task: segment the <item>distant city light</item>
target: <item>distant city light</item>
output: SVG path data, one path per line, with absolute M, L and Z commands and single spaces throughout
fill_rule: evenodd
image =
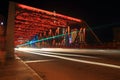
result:
M 3 25 L 5 23 L 1 22 L 0 24 Z

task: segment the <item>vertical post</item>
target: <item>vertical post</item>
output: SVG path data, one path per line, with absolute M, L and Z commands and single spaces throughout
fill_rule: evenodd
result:
M 86 28 L 83 28 L 83 33 L 84 37 L 85 38 L 83 39 L 85 43 L 86 41 Z
M 81 27 L 79 32 L 80 40 L 80 44 L 82 41 L 82 29 Z
M 14 55 L 14 28 L 15 22 L 14 24 L 15 20 L 15 3 L 13 2 L 9 2 L 9 6 L 8 15 L 7 27 L 6 36 L 6 48 L 7 56 L 6 54 L 7 59 L 14 59 L 15 58 Z
M 68 36 L 70 33 L 70 26 L 68 26 Z

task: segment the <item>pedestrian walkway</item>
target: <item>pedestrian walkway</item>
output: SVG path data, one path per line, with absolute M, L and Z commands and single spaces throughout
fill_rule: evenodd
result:
M 36 73 L 28 66 L 20 59 L 19 59 L 17 56 L 15 60 L 11 60 L 7 61 L 6 62 L 4 65 L 0 65 L 0 80 L 44 80 Z

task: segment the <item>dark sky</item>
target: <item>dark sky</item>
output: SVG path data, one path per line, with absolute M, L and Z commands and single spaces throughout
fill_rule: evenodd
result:
M 10 0 L 13 1 L 21 3 L 32 6 L 47 10 L 51 11 L 55 11 L 54 10 L 58 13 L 59 13 L 73 17 L 85 20 L 90 26 L 98 26 L 106 24 L 117 23 L 115 22 L 120 22 L 120 7 L 119 2 L 118 2 L 114 0 L 110 1 L 111 0 L 93 0 L 95 1 L 89 0 L 51 0 L 53 1 L 47 0 Z M 5 12 L 7 5 L 8 0 L 1 0 L 0 5 L 0 13 L 5 13 Z
M 25 4 L 31 6 L 46 10 L 50 11 L 54 11 L 55 9 L 56 13 L 59 13 L 73 17 L 81 19 L 87 22 L 90 27 L 95 27 L 102 28 L 106 25 L 120 23 L 120 5 L 118 1 L 114 0 L 12 0 L 10 1 L 14 1 L 16 2 Z M 7 11 L 8 0 L 1 0 L 0 5 L 0 14 L 4 14 L 5 15 Z M 98 32 L 98 36 L 99 34 L 101 32 Z

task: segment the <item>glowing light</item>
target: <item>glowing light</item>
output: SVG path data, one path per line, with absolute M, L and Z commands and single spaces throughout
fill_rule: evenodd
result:
M 1 26 L 2 25 L 5 23 L 1 22 Z
M 60 37 L 67 35 L 65 34 L 60 34 L 60 35 L 49 37 L 38 40 L 30 41 L 24 44 L 17 45 L 17 47 L 19 47 L 31 44 L 44 41 L 57 38 Z M 70 34 L 74 33 L 75 32 L 71 32 Z
M 18 45 L 18 47 L 27 45 L 32 44 L 38 42 L 45 41 L 51 39 L 57 38 L 65 35 L 66 34 L 62 34 L 60 35 L 54 36 L 46 38 L 45 38 L 38 40 L 28 42 L 24 44 Z

